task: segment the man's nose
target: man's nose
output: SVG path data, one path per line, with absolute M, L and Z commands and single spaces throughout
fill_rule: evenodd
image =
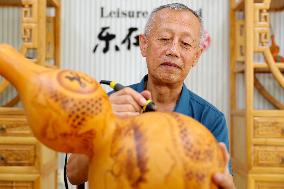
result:
M 167 49 L 166 55 L 171 56 L 179 57 L 180 55 L 180 51 L 178 41 L 172 41 L 169 45 Z

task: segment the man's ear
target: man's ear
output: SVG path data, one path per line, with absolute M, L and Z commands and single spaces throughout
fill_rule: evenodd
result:
M 146 37 L 143 33 L 142 35 L 139 35 L 139 45 L 141 53 L 143 57 L 146 57 L 147 46 L 148 46 Z

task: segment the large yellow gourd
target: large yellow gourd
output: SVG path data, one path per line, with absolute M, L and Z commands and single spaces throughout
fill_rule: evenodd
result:
M 216 140 L 206 128 L 192 118 L 175 113 L 150 112 L 130 119 L 120 119 L 113 114 L 107 94 L 95 80 L 83 73 L 68 70 L 52 69 L 45 68 L 32 63 L 8 45 L 0 45 L 0 73 L 15 86 L 19 93 L 27 115 L 30 126 L 36 138 L 49 147 L 55 150 L 68 153 L 83 153 L 89 155 L 91 159 L 89 178 L 90 189 L 217 189 L 212 180 L 213 173 L 224 171 L 224 158 Z

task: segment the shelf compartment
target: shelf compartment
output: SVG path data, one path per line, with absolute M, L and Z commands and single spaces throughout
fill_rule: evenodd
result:
M 268 10 L 273 11 L 280 11 L 284 10 L 284 1 L 278 0 L 271 0 L 270 9 Z M 233 9 L 236 11 L 244 11 L 244 0 L 241 0 L 237 3 L 236 3 L 235 7 Z M 254 3 L 261 3 L 264 1 L 262 0 L 254 0 Z

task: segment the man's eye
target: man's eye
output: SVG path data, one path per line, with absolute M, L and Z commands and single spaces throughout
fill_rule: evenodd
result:
M 182 45 L 186 48 L 191 48 L 193 46 L 191 44 L 186 42 L 182 42 Z
M 190 46 L 192 45 L 186 42 L 182 42 L 183 45 L 186 46 Z

